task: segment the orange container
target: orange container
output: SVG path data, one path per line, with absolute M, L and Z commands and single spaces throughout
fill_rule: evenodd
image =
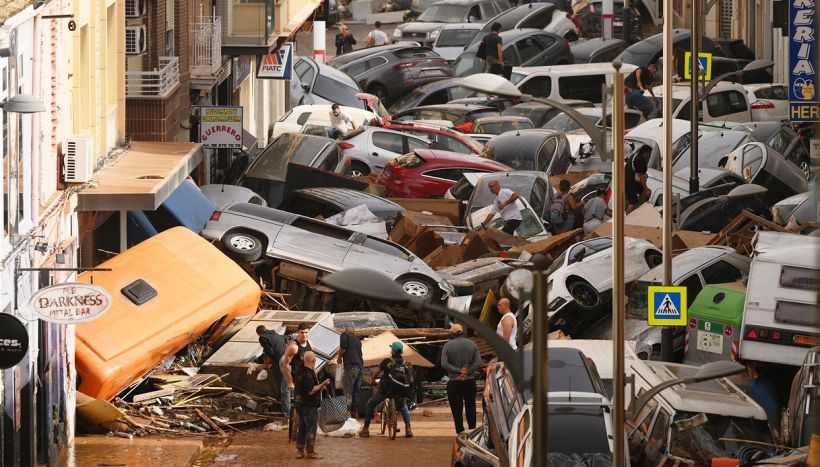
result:
M 729 458 L 713 458 L 712 460 L 711 467 L 737 467 L 741 464 L 739 459 Z
M 93 283 L 106 289 L 112 296 L 112 308 L 100 318 L 76 326 L 76 363 L 81 392 L 100 399 L 110 399 L 158 365 L 163 359 L 178 352 L 218 322 L 214 335 L 218 335 L 235 318 L 256 312 L 261 294 L 258 284 L 241 268 L 210 243 L 186 228 L 178 227 L 164 231 L 98 266 L 113 269 L 109 272 L 93 272 Z M 122 293 L 122 289 L 141 278 L 156 291 L 156 296 L 138 306 Z M 78 282 L 91 282 L 91 273 L 80 274 Z

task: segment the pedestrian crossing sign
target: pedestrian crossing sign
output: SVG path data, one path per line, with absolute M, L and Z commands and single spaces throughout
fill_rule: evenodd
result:
M 683 326 L 687 324 L 687 292 L 686 287 L 676 286 L 650 286 L 648 289 L 648 324 L 651 326 Z

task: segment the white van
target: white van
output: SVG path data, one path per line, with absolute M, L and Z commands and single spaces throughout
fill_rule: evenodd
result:
M 294 108 L 274 123 L 272 135 L 269 141 L 273 140 L 283 133 L 299 133 L 304 126 L 309 125 L 326 127 L 330 127 L 330 119 L 331 105 L 301 105 Z M 340 106 L 340 110 L 348 113 L 358 126 L 363 126 L 370 120 L 377 117 L 372 111 L 363 109 L 344 106 Z
M 700 111 L 700 121 L 705 122 L 717 121 L 742 122 L 752 121 L 752 112 L 746 89 L 741 84 L 726 82 L 719 82 L 710 91 L 708 95 L 701 103 L 702 107 Z M 673 111 L 673 118 L 678 119 L 690 120 L 691 112 L 690 108 L 691 88 L 688 82 L 673 83 L 672 87 Z M 656 108 L 660 109 L 663 96 L 663 86 L 655 86 L 652 91 L 659 100 Z M 647 91 L 644 96 L 651 97 Z
M 820 345 L 820 317 L 818 299 L 818 290 L 820 286 L 820 237 L 768 231 L 760 231 L 753 240 L 754 254 L 750 267 L 739 355 L 743 359 L 800 366 L 811 347 Z
M 602 84 L 611 85 L 614 68 L 610 63 L 593 63 L 589 64 L 559 65 L 532 67 L 517 67 L 513 68 L 510 81 L 518 87 L 521 92 L 536 97 L 560 100 L 582 100 L 600 104 L 601 98 Z M 621 70 L 625 76 L 637 68 L 635 65 L 624 63 Z

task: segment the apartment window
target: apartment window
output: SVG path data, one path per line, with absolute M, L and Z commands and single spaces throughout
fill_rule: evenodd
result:
M 175 50 L 174 29 L 166 30 L 165 39 L 165 56 L 170 57 L 176 57 Z

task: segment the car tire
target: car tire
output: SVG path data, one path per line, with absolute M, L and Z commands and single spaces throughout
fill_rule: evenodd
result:
M 580 279 L 576 279 L 567 284 L 567 288 L 574 301 L 581 307 L 587 309 L 595 308 L 601 304 L 601 297 L 598 291 L 587 281 Z
M 645 259 L 647 264 L 650 269 L 662 264 L 663 260 L 662 254 L 656 251 L 650 251 L 645 252 Z
M 369 89 L 369 93 L 377 97 L 386 108 L 390 103 L 390 99 L 388 95 L 387 90 L 385 87 L 379 84 L 372 84 Z
M 435 301 L 439 298 L 438 285 L 432 280 L 422 276 L 405 276 L 396 280 L 402 288 L 407 294 L 418 298 L 427 304 Z
M 227 256 L 237 261 L 244 262 L 252 262 L 261 258 L 263 251 L 263 242 L 258 236 L 248 232 L 242 231 L 234 231 L 224 235 L 222 239 L 222 243 Z
M 369 166 L 359 161 L 355 161 L 351 163 L 349 171 L 350 176 L 355 176 L 353 177 L 359 176 L 363 177 L 367 176 L 371 173 Z

